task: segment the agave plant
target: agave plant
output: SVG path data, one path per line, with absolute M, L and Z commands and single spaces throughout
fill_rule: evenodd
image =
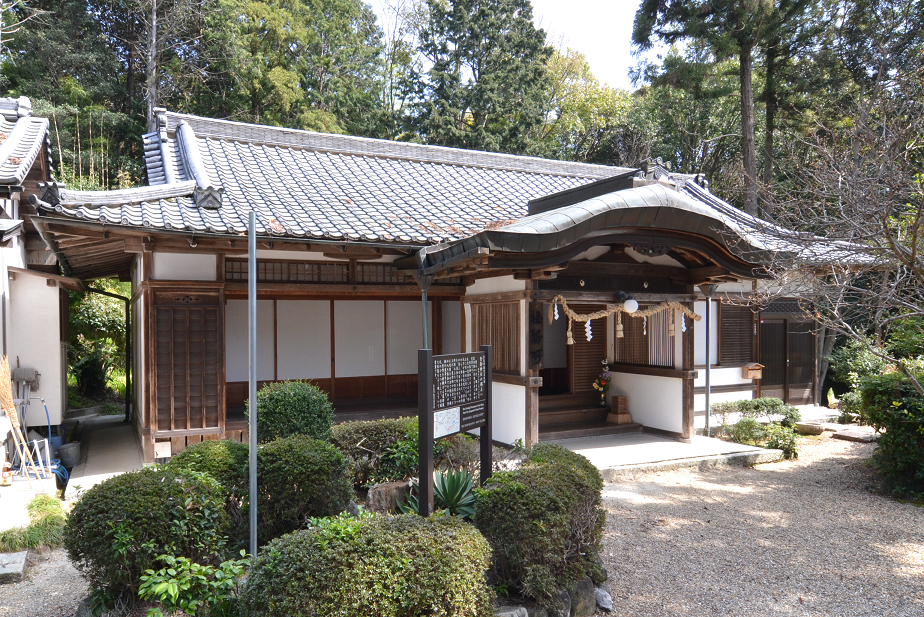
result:
M 438 513 L 444 513 L 464 519 L 470 519 L 475 515 L 474 504 L 474 497 L 472 493 L 474 482 L 474 476 L 466 470 L 449 470 L 445 472 L 434 472 L 434 510 Z M 417 491 L 417 482 L 407 496 L 407 503 L 399 503 L 398 506 L 401 512 L 419 514 L 419 501 Z

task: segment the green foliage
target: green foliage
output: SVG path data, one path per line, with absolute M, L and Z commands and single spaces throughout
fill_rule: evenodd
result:
M 859 391 L 852 390 L 842 394 L 838 407 L 840 413 L 839 422 L 845 424 L 857 422 L 865 423 L 863 411 L 863 401 L 862 396 Z
M 191 445 L 175 456 L 167 464 L 167 468 L 181 474 L 187 472 L 205 472 L 217 481 L 223 490 L 225 507 L 230 523 L 228 534 L 232 546 L 245 545 L 248 538 L 248 525 L 247 510 L 249 487 L 249 449 L 246 444 L 231 440 L 210 440 Z
M 886 489 L 900 495 L 924 495 L 924 401 L 907 378 L 898 373 L 888 373 L 882 375 L 866 377 L 861 386 L 863 408 L 869 422 L 880 434 L 877 448 L 873 455 L 873 462 L 882 475 Z M 919 374 L 918 379 L 923 378 L 924 374 Z
M 0 531 L 0 552 L 15 552 L 28 549 L 35 549 L 43 547 L 52 548 L 58 548 L 63 544 L 64 529 L 67 518 L 60 500 L 51 496 L 42 494 L 35 497 L 27 505 L 27 511 L 30 522 L 26 527 L 17 527 Z
M 104 398 L 110 388 L 110 378 L 116 370 L 124 377 L 125 323 L 124 302 L 108 296 L 90 292 L 70 292 L 70 333 L 68 351 L 69 371 L 74 376 L 81 395 L 98 399 Z M 126 296 L 130 296 L 130 284 L 111 280 L 102 280 L 94 282 L 94 287 L 108 292 Z M 121 388 L 124 394 L 124 383 Z
M 65 528 L 64 544 L 71 560 L 83 573 L 92 587 L 102 589 L 111 594 L 127 593 L 132 595 L 137 592 L 141 574 L 162 554 L 186 557 L 197 563 L 208 564 L 220 562 L 225 550 L 225 534 L 228 524 L 221 487 L 208 474 L 153 467 L 148 468 L 115 476 L 88 490 L 75 505 Z
M 500 584 L 536 599 L 545 605 L 552 606 L 554 593 L 587 575 L 601 583 L 603 578 L 595 559 L 601 540 L 605 514 L 600 505 L 600 494 L 603 484 L 599 471 L 585 458 L 556 445 L 541 443 L 530 449 L 527 459 L 519 470 L 496 473 L 483 488 L 475 489 L 475 522 L 493 549 L 492 567 L 495 580 Z
M 352 466 L 350 460 L 331 444 L 302 435 L 288 436 L 260 446 L 258 452 L 259 542 L 263 544 L 286 533 L 302 528 L 309 518 L 335 515 L 345 510 L 354 498 L 352 483 Z
M 782 450 L 785 459 L 793 459 L 798 457 L 797 437 L 795 431 L 792 427 L 773 423 L 765 427 L 764 434 L 765 446 L 769 448 Z
M 881 374 L 886 366 L 886 361 L 871 351 L 869 347 L 876 348 L 875 343 L 871 340 L 865 342 L 853 339 L 848 339 L 830 355 L 830 370 L 833 381 L 845 385 L 851 389 L 858 389 L 862 380 L 867 377 Z
M 473 490 L 474 482 L 474 477 L 470 472 L 463 470 L 458 471 L 450 469 L 444 472 L 435 472 L 433 476 L 434 480 L 433 492 L 435 513 L 441 512 L 464 519 L 470 519 L 475 515 Z M 406 503 L 398 502 L 398 507 L 401 512 L 407 514 L 419 514 L 420 510 L 419 501 L 419 494 L 418 485 L 415 481 L 415 487 L 408 494 Z
M 337 617 L 405 617 L 421 615 L 448 617 L 491 617 L 493 609 L 489 590 L 485 583 L 485 571 L 489 563 L 490 549 L 481 534 L 472 526 L 452 517 L 372 516 L 353 519 L 335 519 L 331 523 L 288 534 L 271 542 L 261 551 L 247 580 L 243 595 L 245 607 L 254 615 L 285 615 L 289 617 L 311 617 L 318 615 Z
M 354 461 L 354 483 L 358 486 L 367 486 L 383 476 L 384 472 L 378 469 L 383 456 L 399 441 L 406 438 L 417 425 L 417 418 L 386 419 L 370 421 L 347 422 L 336 425 L 332 428 L 331 442 Z
M 410 118 L 410 126 L 425 143 L 508 153 L 534 153 L 543 146 L 533 138 L 534 130 L 544 122 L 547 109 L 546 98 L 550 81 L 545 63 L 553 51 L 546 44 L 545 31 L 535 28 L 532 18 L 532 8 L 528 0 L 427 0 L 428 17 L 419 34 L 419 52 L 431 67 L 419 80 L 419 100 Z
M 730 424 L 730 415 L 739 414 L 741 419 L 752 419 L 765 418 L 771 422 L 778 423 L 786 427 L 793 427 L 796 423 L 801 421 L 801 414 L 796 407 L 784 403 L 781 399 L 768 397 L 753 399 L 744 399 L 736 401 L 728 401 L 715 403 L 710 406 L 711 413 L 718 418 L 724 428 Z
M 197 564 L 184 557 L 174 557 L 170 555 L 162 555 L 157 559 L 166 566 L 158 570 L 147 569 L 140 579 L 139 598 L 159 604 L 157 608 L 148 609 L 147 617 L 163 617 L 163 608 L 171 615 L 178 611 L 190 616 L 205 615 L 212 617 L 230 617 L 235 614 L 234 610 L 241 580 L 250 564 L 245 551 L 241 551 L 241 558 L 224 561 L 217 566 Z
M 886 347 L 893 357 L 902 358 L 914 358 L 924 355 L 924 319 L 919 317 L 898 320 L 891 325 L 887 338 Z
M 324 440 L 330 439 L 333 420 L 333 408 L 326 394 L 314 385 L 303 381 L 286 381 L 267 384 L 257 393 L 257 434 L 260 442 L 268 442 L 278 438 L 301 434 Z
M 763 440 L 765 436 L 765 429 L 763 425 L 752 417 L 743 417 L 736 422 L 724 427 L 725 433 L 731 441 L 738 443 L 752 445 L 759 445 Z

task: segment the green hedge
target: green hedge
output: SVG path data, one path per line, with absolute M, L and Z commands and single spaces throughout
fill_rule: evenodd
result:
M 345 510 L 354 498 L 351 461 L 331 444 L 302 435 L 295 435 L 260 445 L 258 452 L 258 500 L 259 540 L 262 544 L 289 532 L 303 528 L 309 518 L 335 515 Z
M 907 378 L 898 373 L 889 373 L 884 375 L 864 378 L 860 388 L 865 416 L 873 427 L 881 432 L 873 459 L 875 465 L 881 473 L 886 489 L 900 495 L 924 495 L 924 401 Z M 924 374 L 918 376 L 919 381 L 924 380 Z
M 219 563 L 226 552 L 225 538 L 228 522 L 224 507 L 223 488 L 207 473 L 181 472 L 165 467 L 150 467 L 113 477 L 90 489 L 78 501 L 69 516 L 64 535 L 64 544 L 71 560 L 83 573 L 92 587 L 114 593 L 126 592 L 133 595 L 137 592 L 140 577 L 145 569 L 153 566 L 158 556 L 168 554 L 186 557 L 199 563 Z
M 214 478 L 222 487 L 225 499 L 225 507 L 230 520 L 229 535 L 230 544 L 234 547 L 245 547 L 248 539 L 248 525 L 247 510 L 249 483 L 248 471 L 249 459 L 249 448 L 247 444 L 230 440 L 210 440 L 189 446 L 167 463 L 167 467 L 179 473 L 186 472 L 205 472 Z
M 415 515 L 400 516 L 364 516 L 360 518 L 339 517 L 316 522 L 315 527 L 286 535 L 273 541 L 262 550 L 248 578 L 243 595 L 243 603 L 251 615 L 276 615 L 290 617 L 414 617 L 423 615 L 449 617 L 492 617 L 491 593 L 485 583 L 485 571 L 489 563 L 490 547 L 474 527 L 452 517 L 423 518 Z
M 330 440 L 333 421 L 333 408 L 326 394 L 314 385 L 303 381 L 283 381 L 264 385 L 257 394 L 257 436 L 261 443 L 271 441 L 277 438 L 300 434 L 323 440 Z
M 773 422 L 780 424 L 785 427 L 792 427 L 801 420 L 801 415 L 796 407 L 784 403 L 781 399 L 768 397 L 753 399 L 746 399 L 716 403 L 710 405 L 711 413 L 719 417 L 723 425 L 727 424 L 727 416 L 735 413 L 740 414 L 742 418 L 754 419 L 767 417 Z
M 597 469 L 584 457 L 556 445 L 540 443 L 531 449 L 522 467 L 516 470 L 495 474 L 484 488 L 475 490 L 475 522 L 493 548 L 492 568 L 495 578 L 501 584 L 551 607 L 555 592 L 588 575 L 597 582 L 604 580 L 596 559 L 606 515 L 599 504 L 603 482 Z

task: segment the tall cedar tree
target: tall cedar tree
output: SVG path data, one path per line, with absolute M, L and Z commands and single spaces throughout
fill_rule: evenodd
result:
M 707 3 L 696 0 L 642 0 L 635 18 L 632 41 L 639 49 L 649 49 L 657 37 L 668 43 L 691 39 L 708 43 L 718 59 L 737 56 L 739 63 L 739 72 L 741 103 L 742 152 L 745 186 L 745 209 L 752 214 L 757 215 L 757 171 L 753 84 L 753 55 L 770 25 L 776 9 L 774 0 L 717 0 Z
M 427 143 L 473 149 L 522 154 L 540 154 L 541 142 L 532 137 L 535 128 L 545 120 L 544 103 L 550 80 L 546 63 L 553 51 L 546 43 L 545 31 L 535 28 L 532 19 L 532 8 L 529 0 L 428 0 L 429 20 L 420 33 L 419 51 L 432 66 L 420 80 L 419 100 L 410 119 L 411 128 Z

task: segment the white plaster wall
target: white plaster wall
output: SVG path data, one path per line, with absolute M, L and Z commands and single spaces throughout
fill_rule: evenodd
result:
M 59 291 L 57 286 L 48 286 L 46 277 L 17 273 L 15 281 L 9 281 L 9 301 L 11 327 L 8 331 L 8 351 L 12 367 L 16 367 L 17 356 L 21 367 L 37 369 L 41 374 L 40 390 L 27 395 L 31 397 L 43 397 L 48 407 L 51 425 L 62 424 L 64 410 L 65 380 L 59 316 Z M 35 400 L 26 409 L 26 424 L 30 426 L 42 426 L 48 423 L 41 401 Z
M 472 308 L 471 304 L 465 303 L 462 305 L 463 317 L 466 325 L 465 330 L 465 337 L 462 352 L 465 353 L 471 351 L 472 345 Z
M 153 255 L 153 280 L 179 280 L 212 281 L 216 280 L 216 255 L 204 254 L 155 253 Z
M 682 432 L 682 380 L 678 378 L 671 378 L 613 372 L 611 396 L 626 396 L 629 412 L 634 422 L 650 427 L 678 433 Z
M 706 301 L 698 301 L 694 303 L 694 311 L 704 318 L 697 322 L 695 328 L 695 338 L 694 365 L 705 365 L 706 318 L 705 320 L 706 308 Z M 717 308 L 717 304 L 713 299 L 712 304 L 710 318 L 710 364 L 716 364 L 718 358 L 717 331 L 718 333 Z
M 8 273 L 8 267 L 25 268 L 25 252 L 21 236 L 12 239 L 9 247 L 0 249 L 0 293 L 2 317 L 0 336 L 0 353 L 12 356 L 9 350 L 9 337 L 13 326 L 10 309 L 10 283 Z M 0 200 L 7 216 L 15 219 L 17 214 L 14 200 Z
M 336 301 L 334 319 L 335 341 L 335 377 L 350 377 L 385 374 L 385 342 L 384 301 Z
M 502 443 L 511 444 L 518 439 L 525 440 L 526 418 L 526 387 L 494 382 L 492 387 L 493 439 Z
M 422 305 L 420 301 L 387 301 L 386 306 L 386 336 L 387 374 L 392 375 L 416 374 L 418 369 L 417 362 L 418 350 L 423 348 L 422 315 Z M 428 302 L 428 329 L 430 333 L 432 346 L 432 302 Z
M 461 352 L 461 303 L 458 301 L 442 301 L 442 350 L 443 354 L 453 354 Z
M 331 378 L 331 369 L 330 300 L 277 300 L 276 305 L 277 333 L 276 346 L 278 379 L 310 379 Z
M 225 317 L 225 334 L 226 381 L 245 381 L 249 379 L 248 300 L 228 300 L 226 304 Z M 257 380 L 271 380 L 275 379 L 274 336 L 274 316 L 272 300 L 257 300 Z
M 476 295 L 517 291 L 521 291 L 526 289 L 526 282 L 522 280 L 517 280 L 512 275 L 508 276 L 479 279 L 472 285 L 466 289 L 466 295 Z
M 711 386 L 721 386 L 733 384 L 751 384 L 752 380 L 742 377 L 742 371 L 741 367 L 731 367 L 727 368 L 717 367 L 711 368 L 710 379 Z M 699 368 L 697 377 L 694 381 L 694 387 L 705 386 L 705 368 Z

